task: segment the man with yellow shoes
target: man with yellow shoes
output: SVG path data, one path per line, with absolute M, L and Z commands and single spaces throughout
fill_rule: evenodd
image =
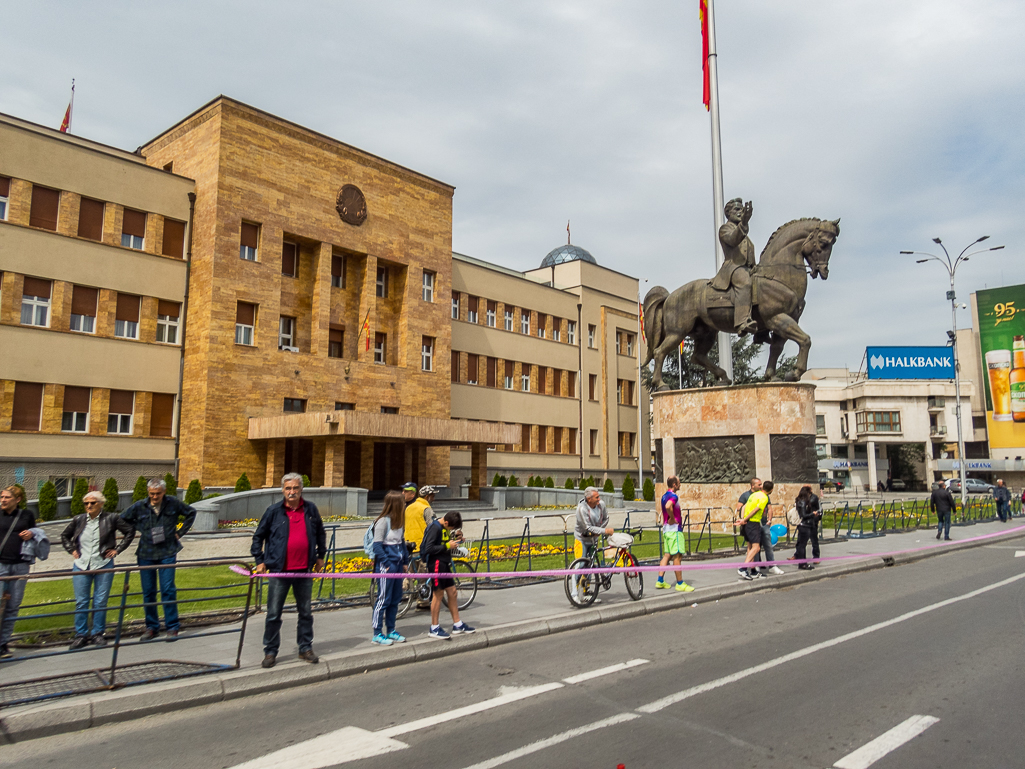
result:
M 667 490 L 661 499 L 660 504 L 661 521 L 664 551 L 660 566 L 667 566 L 671 559 L 676 566 L 681 566 L 683 553 L 687 550 L 682 527 L 682 513 L 678 498 L 680 483 L 676 475 L 666 479 Z M 676 580 L 675 590 L 679 592 L 691 592 L 695 589 L 683 580 L 682 569 L 675 571 Z M 665 589 L 670 587 L 664 580 L 665 571 L 659 571 L 655 589 Z

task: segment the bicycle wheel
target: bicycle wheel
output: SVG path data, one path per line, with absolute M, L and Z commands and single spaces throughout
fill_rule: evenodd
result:
M 421 581 L 417 579 L 411 574 L 407 579 L 403 580 L 404 586 L 404 591 L 397 608 L 397 617 L 404 617 L 416 603 Z
M 469 562 L 461 560 L 453 560 L 453 576 L 457 593 L 457 608 L 462 610 L 470 606 L 476 596 L 478 587 L 478 580 L 475 569 Z M 448 598 L 446 593 L 442 593 L 442 601 L 448 607 Z
M 641 571 L 628 571 L 623 573 L 624 578 L 627 591 L 631 598 L 636 601 L 642 597 L 643 591 L 643 576 Z M 624 553 L 618 565 L 626 567 L 637 565 L 636 558 L 629 553 Z
M 591 605 L 597 596 L 600 585 L 600 581 L 595 574 L 570 574 L 565 577 L 565 591 L 568 599 L 574 608 L 581 608 Z M 594 565 L 590 559 L 580 558 L 572 562 L 569 569 L 583 569 L 590 568 Z

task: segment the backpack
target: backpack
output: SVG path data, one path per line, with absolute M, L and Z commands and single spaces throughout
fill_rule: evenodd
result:
M 374 545 L 374 526 L 377 521 L 375 520 L 368 528 L 363 539 L 363 548 L 366 555 L 372 559 L 375 558 Z
M 795 527 L 801 524 L 801 519 L 797 509 L 796 505 L 791 505 L 786 512 L 786 520 L 791 526 Z
M 427 565 L 427 557 L 424 552 L 424 546 L 426 542 L 428 532 L 430 531 L 431 527 L 436 525 L 441 529 L 441 524 L 436 517 L 432 522 L 428 524 L 425 530 L 424 536 L 418 548 L 418 552 L 425 566 Z

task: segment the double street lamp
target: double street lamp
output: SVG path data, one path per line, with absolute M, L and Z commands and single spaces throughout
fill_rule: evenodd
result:
M 964 248 L 955 259 L 951 259 L 950 255 L 940 238 L 933 238 L 933 242 L 941 246 L 944 257 L 925 252 L 902 250 L 900 254 L 913 255 L 921 255 L 928 258 L 916 260 L 919 264 L 931 261 L 937 261 L 948 271 L 950 287 L 945 297 L 951 302 L 952 322 L 952 329 L 948 334 L 952 350 L 954 374 L 956 406 L 955 410 L 958 448 L 961 504 L 964 508 L 966 500 L 965 447 L 963 438 L 959 371 L 960 367 L 957 352 L 957 333 L 955 281 L 956 270 L 960 264 L 967 261 L 970 256 L 991 251 L 1001 250 L 1005 246 L 999 246 L 978 250 L 966 255 L 967 250 L 988 239 L 989 235 L 984 235 Z

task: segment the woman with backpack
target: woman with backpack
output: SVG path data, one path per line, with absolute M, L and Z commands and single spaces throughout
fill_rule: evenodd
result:
M 390 491 L 385 496 L 382 511 L 372 526 L 373 535 L 374 573 L 391 574 L 404 573 L 409 561 L 409 552 L 404 541 L 404 529 L 405 507 L 403 495 L 396 491 Z M 374 604 L 372 618 L 373 632 L 372 643 L 386 646 L 406 641 L 404 637 L 395 631 L 397 608 L 402 596 L 402 578 L 379 578 L 378 600 Z
M 795 505 L 800 521 L 797 527 L 798 533 L 795 555 L 798 560 L 806 560 L 806 547 L 809 540 L 811 540 L 813 558 L 818 559 L 820 555 L 818 536 L 818 526 L 821 515 L 818 497 L 813 493 L 810 486 L 804 485 L 801 489 L 795 501 Z M 812 564 L 802 563 L 797 567 L 802 570 L 810 570 L 814 568 Z

